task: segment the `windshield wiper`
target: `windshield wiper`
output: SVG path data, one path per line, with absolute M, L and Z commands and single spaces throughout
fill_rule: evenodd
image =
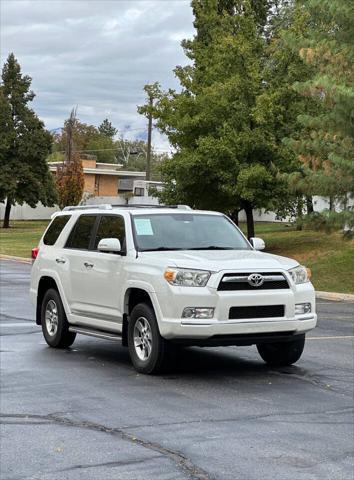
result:
M 226 247 L 216 246 L 210 245 L 212 246 L 202 247 L 196 247 L 188 248 L 188 250 L 233 250 L 236 248 L 232 247 Z
M 157 251 L 168 251 L 183 250 L 183 248 L 169 247 L 156 247 L 158 248 L 143 249 L 139 250 L 142 252 Z

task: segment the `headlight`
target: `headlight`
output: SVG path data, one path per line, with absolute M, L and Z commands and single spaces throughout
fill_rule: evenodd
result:
M 164 277 L 171 285 L 180 286 L 200 287 L 204 287 L 207 283 L 212 272 L 200 270 L 178 269 L 170 268 L 164 272 Z
M 310 274 L 310 270 L 306 268 L 303 266 L 298 266 L 289 270 L 288 270 L 295 284 L 300 284 L 305 283 L 309 281 Z

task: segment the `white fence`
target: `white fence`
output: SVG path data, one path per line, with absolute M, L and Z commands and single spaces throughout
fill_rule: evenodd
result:
M 11 206 L 11 220 L 44 220 L 49 219 L 54 212 L 58 211 L 59 207 L 45 207 L 40 203 L 34 208 L 32 208 L 27 204 Z M 84 203 L 88 205 L 101 204 L 109 204 L 122 205 L 127 203 L 127 200 L 131 205 L 138 204 L 158 204 L 158 199 L 151 197 L 132 197 L 117 196 L 113 197 L 91 197 Z M 279 221 L 287 222 L 291 219 L 288 218 L 280 220 L 276 218 L 275 212 L 264 212 L 264 210 L 254 210 L 254 221 L 268 221 L 272 222 Z M 314 210 L 320 212 L 330 207 L 328 198 L 313 196 Z M 0 202 L 0 219 L 4 219 L 5 208 L 5 204 Z M 245 221 L 246 217 L 243 211 L 240 214 L 240 220 Z M 350 199 L 349 205 L 354 206 L 354 199 Z M 340 204 L 336 205 L 336 210 L 340 212 Z

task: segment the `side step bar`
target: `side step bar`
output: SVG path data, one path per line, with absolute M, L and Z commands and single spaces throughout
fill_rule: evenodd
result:
M 119 334 L 97 330 L 85 327 L 70 326 L 69 331 L 84 335 L 100 338 L 113 341 L 121 341 L 123 337 Z

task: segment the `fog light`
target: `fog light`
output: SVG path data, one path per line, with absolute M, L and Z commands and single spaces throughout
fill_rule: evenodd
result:
M 311 312 L 311 303 L 301 303 L 295 305 L 295 315 L 300 315 L 307 314 Z
M 214 312 L 214 308 L 204 307 L 187 307 L 183 309 L 182 318 L 189 318 L 208 319 L 213 318 Z

